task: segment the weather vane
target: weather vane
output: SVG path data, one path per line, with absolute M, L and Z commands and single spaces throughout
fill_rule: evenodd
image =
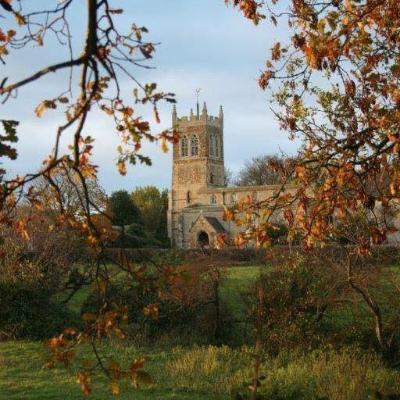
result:
M 198 104 L 199 100 L 199 96 L 202 89 L 201 88 L 197 88 L 196 90 L 197 102 Z

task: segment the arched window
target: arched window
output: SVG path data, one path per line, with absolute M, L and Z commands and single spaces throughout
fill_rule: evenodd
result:
M 198 139 L 196 135 L 195 135 L 191 137 L 190 145 L 191 149 L 191 156 L 196 156 L 198 155 L 199 145 Z
M 232 193 L 230 196 L 230 203 L 232 204 L 236 203 L 237 200 L 236 193 Z
M 186 204 L 189 205 L 191 204 L 191 193 L 189 190 L 186 194 Z
M 257 201 L 258 200 L 258 196 L 257 192 L 253 192 L 252 195 L 252 199 L 253 201 Z
M 215 181 L 213 172 L 210 172 L 210 184 L 214 184 L 214 180 Z
M 215 137 L 212 133 L 210 136 L 209 143 L 209 150 L 210 156 L 215 156 Z
M 210 200 L 210 204 L 214 205 L 217 204 L 217 199 L 216 195 L 212 194 L 214 195 L 211 195 Z
M 220 145 L 218 136 L 215 136 L 215 155 L 218 159 L 220 156 Z
M 188 140 L 186 136 L 182 136 L 184 137 L 181 140 L 181 144 L 180 142 L 181 148 L 181 156 L 183 157 L 188 156 Z

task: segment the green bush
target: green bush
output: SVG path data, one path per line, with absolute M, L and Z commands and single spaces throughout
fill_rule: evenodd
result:
M 185 335 L 189 332 L 192 337 L 201 338 L 208 342 L 218 336 L 218 325 L 223 326 L 222 322 L 217 320 L 215 283 L 220 281 L 220 276 L 214 276 L 211 272 L 200 267 L 177 267 L 177 274 L 171 283 L 163 283 L 161 287 L 157 283 L 145 285 L 130 285 L 117 281 L 108 286 L 105 299 L 109 307 L 128 307 L 129 319 L 125 330 L 133 336 L 139 334 L 144 334 L 148 337 L 160 338 L 160 336 Z M 97 307 L 99 292 L 93 290 L 82 307 L 82 313 L 95 312 Z M 154 305 L 158 306 L 158 315 L 149 315 L 145 310 Z
M 52 300 L 51 292 L 38 283 L 25 282 L 13 283 L 0 282 L 0 340 L 22 338 L 41 339 L 50 337 L 60 332 L 67 326 L 76 325 L 77 320 L 72 313 L 68 311 L 66 307 Z
M 340 289 L 331 278 L 330 272 L 319 266 L 314 266 L 300 261 L 293 265 L 287 265 L 276 268 L 261 276 L 254 286 L 248 299 L 248 305 L 254 324 L 258 323 L 259 314 L 257 308 L 257 293 L 261 289 L 263 293 L 263 299 L 261 307 L 264 331 L 263 337 L 266 343 L 266 347 L 270 353 L 275 355 L 284 350 L 288 350 L 302 346 L 315 346 L 324 342 L 327 338 L 325 323 L 325 315 L 337 293 Z

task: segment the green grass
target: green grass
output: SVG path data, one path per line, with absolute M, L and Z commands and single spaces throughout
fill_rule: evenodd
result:
M 127 363 L 135 357 L 142 356 L 146 358 L 145 368 L 151 375 L 154 381 L 152 385 L 136 389 L 125 383 L 121 387 L 121 394 L 119 398 L 124 400 L 133 399 L 219 400 L 231 398 L 231 391 L 245 390 L 251 376 L 251 366 L 253 359 L 251 350 L 245 347 L 233 349 L 228 347 L 203 346 L 162 348 L 156 347 L 137 348 L 132 344 L 114 342 L 100 351 L 104 358 L 110 356 Z M 374 393 L 378 392 L 383 395 L 400 394 L 400 371 L 386 368 L 376 356 L 363 353 L 350 349 L 339 351 L 327 349 L 306 354 L 282 354 L 278 358 L 267 360 L 263 363 L 261 373 L 266 376 L 260 389 L 266 399 L 299 400 L 327 399 L 332 400 L 357 400 L 374 399 Z M 76 400 L 84 398 L 75 380 L 76 370 L 60 368 L 49 370 L 42 367 L 46 355 L 41 343 L 25 342 L 0 343 L 0 400 L 50 400 L 63 399 Z M 108 382 L 102 374 L 96 374 L 93 378 L 93 387 L 92 398 L 98 400 L 112 399 Z
M 59 367 L 50 370 L 42 367 L 45 361 L 46 351 L 42 344 L 35 342 L 8 342 L 0 344 L 0 399 L 17 400 L 83 399 L 82 391 L 76 381 L 76 372 L 75 368 L 66 369 Z M 108 348 L 102 349 L 101 354 L 105 357 L 112 356 L 129 364 L 129 360 L 142 356 L 146 358 L 145 368 L 151 375 L 156 383 L 147 387 L 136 389 L 125 383 L 121 388 L 121 399 L 176 399 L 183 400 L 190 399 L 199 400 L 224 398 L 220 388 L 221 383 L 217 375 L 214 382 L 209 380 L 201 385 L 195 385 L 194 381 L 182 379 L 181 375 L 174 371 L 174 363 L 179 362 L 187 353 L 185 348 L 178 348 L 166 350 L 154 348 L 140 349 L 126 344 L 112 343 Z M 97 400 L 109 399 L 111 397 L 108 382 L 102 374 L 96 374 L 93 379 L 93 388 L 92 397 Z M 208 367 L 210 372 L 223 366 L 217 359 L 218 357 L 222 360 L 217 354 L 214 366 L 202 367 L 205 371 L 204 376 L 210 375 L 206 371 Z M 226 380 L 223 386 L 225 390 L 229 382 L 229 376 L 223 368 L 218 374 Z
M 254 266 L 245 266 L 241 267 L 232 267 L 228 269 L 226 279 L 221 287 L 220 292 L 222 301 L 234 317 L 240 318 L 245 311 L 245 307 L 242 296 L 251 286 L 256 280 L 260 273 L 260 267 Z

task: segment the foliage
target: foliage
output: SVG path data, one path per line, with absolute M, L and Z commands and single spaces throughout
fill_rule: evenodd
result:
M 259 323 L 260 315 L 263 320 L 263 337 L 267 353 L 275 355 L 282 351 L 289 351 L 293 349 L 314 347 L 330 340 L 329 336 L 323 336 L 323 324 L 327 309 L 333 307 L 338 300 L 343 298 L 343 288 L 333 280 L 334 271 L 329 271 L 325 266 L 324 270 L 309 257 L 302 260 L 288 261 L 261 276 L 254 286 L 249 299 L 250 310 L 254 324 Z M 263 293 L 262 312 L 258 314 L 256 305 L 257 291 L 261 288 Z
M 7 282 L 1 281 L 0 286 L 0 340 L 18 339 L 23 338 L 39 339 L 48 338 L 60 332 L 64 327 L 78 322 L 74 315 L 70 312 L 61 304 L 52 299 L 52 291 L 41 285 L 39 281 L 33 282 Z
M 65 283 L 73 265 L 77 263 L 85 263 L 90 265 L 93 255 L 86 245 L 85 240 L 74 230 L 58 223 L 54 213 L 27 209 L 18 210 L 25 215 L 29 216 L 29 224 L 24 228 L 27 238 L 21 238 L 17 227 L 11 227 L 3 230 L 0 235 L 0 252 L 2 256 L 0 260 L 1 271 L 0 276 L 0 282 L 11 283 L 35 282 L 54 293 L 65 289 Z
M 4 133 L 3 135 L 0 135 L 0 160 L 2 157 L 6 157 L 14 161 L 17 157 L 17 153 L 15 148 L 11 147 L 10 143 L 14 143 L 18 141 L 17 137 L 16 133 L 17 133 L 16 129 L 19 124 L 18 121 L 8 120 L 0 120 Z M 0 184 L 6 171 L 4 169 L 0 169 Z
M 259 323 L 261 318 L 266 351 L 273 354 L 295 348 L 307 348 L 327 343 L 342 346 L 346 344 L 355 344 L 366 349 L 374 349 L 382 354 L 390 364 L 396 363 L 400 354 L 398 345 L 400 337 L 400 332 L 395 322 L 400 305 L 397 294 L 399 278 L 398 272 L 391 270 L 382 257 L 363 258 L 353 263 L 350 277 L 348 269 L 348 253 L 341 247 L 323 249 L 310 253 L 293 250 L 288 254 L 279 255 L 276 251 L 269 255 L 273 267 L 259 278 L 247 300 L 254 324 Z M 260 313 L 257 304 L 257 293 L 261 289 L 263 294 Z
M 317 2 L 307 0 L 275 1 L 225 0 L 242 11 L 245 16 L 257 24 L 269 16 L 274 24 L 287 22 L 289 27 L 288 41 L 284 43 L 277 42 L 271 49 L 271 56 L 259 81 L 262 89 L 272 88 L 275 107 L 275 114 L 283 129 L 287 130 L 291 138 L 298 137 L 304 144 L 294 163 L 286 168 L 286 176 L 297 183 L 297 188 L 290 192 L 279 190 L 262 205 L 239 206 L 239 211 L 256 212 L 265 216 L 253 234 L 258 236 L 257 242 L 268 242 L 268 237 L 262 237 L 263 228 L 270 223 L 273 214 L 283 214 L 293 231 L 301 231 L 305 246 L 312 247 L 325 242 L 335 228 L 334 219 L 344 221 L 361 207 L 370 213 L 369 218 L 374 225 L 369 231 L 369 240 L 358 241 L 356 251 L 361 255 L 369 251 L 371 243 L 379 244 L 385 241 L 387 236 L 396 230 L 392 218 L 385 218 L 399 200 L 399 157 L 398 128 L 400 116 L 398 112 L 400 67 L 398 54 L 400 43 L 397 30 L 400 19 L 396 0 L 353 1 L 326 0 Z M 380 215 L 373 214 L 377 208 Z
M 84 218 L 88 209 L 95 214 L 102 215 L 106 209 L 107 205 L 107 197 L 104 190 L 100 185 L 96 177 L 88 177 L 83 186 L 78 173 L 63 166 L 59 166 L 53 170 L 51 175 L 47 175 L 43 176 L 36 181 L 36 185 L 33 187 L 31 195 L 36 200 L 37 204 L 45 204 L 46 210 L 51 211 L 55 214 L 59 213 L 69 215 L 78 218 Z M 85 205 L 85 193 L 86 191 L 90 199 L 89 206 Z
M 225 218 L 244 225 L 244 231 L 235 241 L 241 247 L 251 240 L 259 246 L 270 246 L 271 240 L 267 232 L 275 217 L 283 217 L 289 225 L 289 237 L 300 234 L 304 245 L 308 250 L 323 245 L 335 236 L 338 225 L 343 227 L 350 226 L 355 214 L 362 210 L 366 231 L 353 237 L 355 241 L 347 253 L 346 262 L 341 263 L 346 275 L 346 280 L 354 295 L 361 299 L 373 318 L 376 338 L 382 351 L 391 358 L 395 348 L 390 335 L 386 335 L 382 314 L 382 306 L 361 276 L 366 277 L 363 267 L 370 262 L 358 259 L 370 253 L 372 244 L 379 245 L 385 242 L 389 236 L 397 231 L 398 204 L 400 197 L 400 145 L 398 128 L 400 120 L 399 106 L 400 46 L 398 27 L 400 23 L 397 0 L 321 0 L 262 1 L 250 0 L 224 0 L 240 9 L 244 16 L 257 24 L 268 16 L 275 25 L 286 21 L 289 28 L 286 42 L 276 42 L 271 49 L 271 55 L 259 80 L 262 90 L 272 89 L 274 112 L 282 128 L 288 132 L 290 138 L 300 138 L 303 144 L 294 162 L 286 167 L 285 180 L 271 197 L 262 202 L 242 201 L 226 213 Z M 375 270 L 373 276 L 377 283 L 380 270 Z M 256 399 L 257 387 L 255 383 L 252 399 Z M 297 184 L 289 188 L 286 184 L 289 180 Z M 392 312 L 396 313 L 397 306 L 391 303 Z M 254 383 L 258 382 L 258 373 L 254 373 Z M 392 299 L 397 291 L 392 286 Z
M 130 197 L 128 192 L 124 190 L 120 190 L 112 193 L 109 200 L 109 211 L 111 215 L 111 218 L 114 224 L 121 227 L 127 226 L 134 223 L 138 223 L 140 220 L 140 213 L 138 207 L 134 203 Z
M 126 322 L 125 332 L 132 337 L 139 334 L 144 334 L 153 339 L 167 334 L 184 335 L 191 331 L 196 333 L 196 338 L 202 337 L 202 341 L 214 340 L 218 323 L 216 319 L 216 285 L 220 285 L 222 280 L 220 272 L 209 267 L 193 266 L 186 265 L 175 268 L 172 279 L 167 277 L 162 288 L 152 285 L 150 276 L 147 277 L 148 285 L 141 285 L 136 283 L 128 284 L 117 279 L 107 288 L 105 293 L 93 291 L 82 306 L 82 313 L 95 313 L 99 299 L 104 296 L 107 304 L 112 308 L 127 307 L 128 318 Z M 154 272 L 149 271 L 146 273 L 155 276 Z
M 139 209 L 141 217 L 141 221 L 145 230 L 149 236 L 154 238 L 162 243 L 168 242 L 167 223 L 168 197 L 168 191 L 166 190 L 161 191 L 154 186 L 138 187 L 132 194 L 132 198 L 134 203 Z
M 283 245 L 287 244 L 288 238 L 288 227 L 284 224 L 276 224 L 269 226 L 267 231 L 268 235 L 271 239 L 271 244 L 274 245 L 279 244 L 283 244 Z
M 166 191 L 162 192 L 154 186 L 138 187 L 132 194 L 132 199 L 134 203 L 139 210 L 141 214 L 142 221 L 145 228 L 149 233 L 154 235 L 158 228 L 159 221 L 167 216 L 162 215 L 164 204 L 164 200 Z

